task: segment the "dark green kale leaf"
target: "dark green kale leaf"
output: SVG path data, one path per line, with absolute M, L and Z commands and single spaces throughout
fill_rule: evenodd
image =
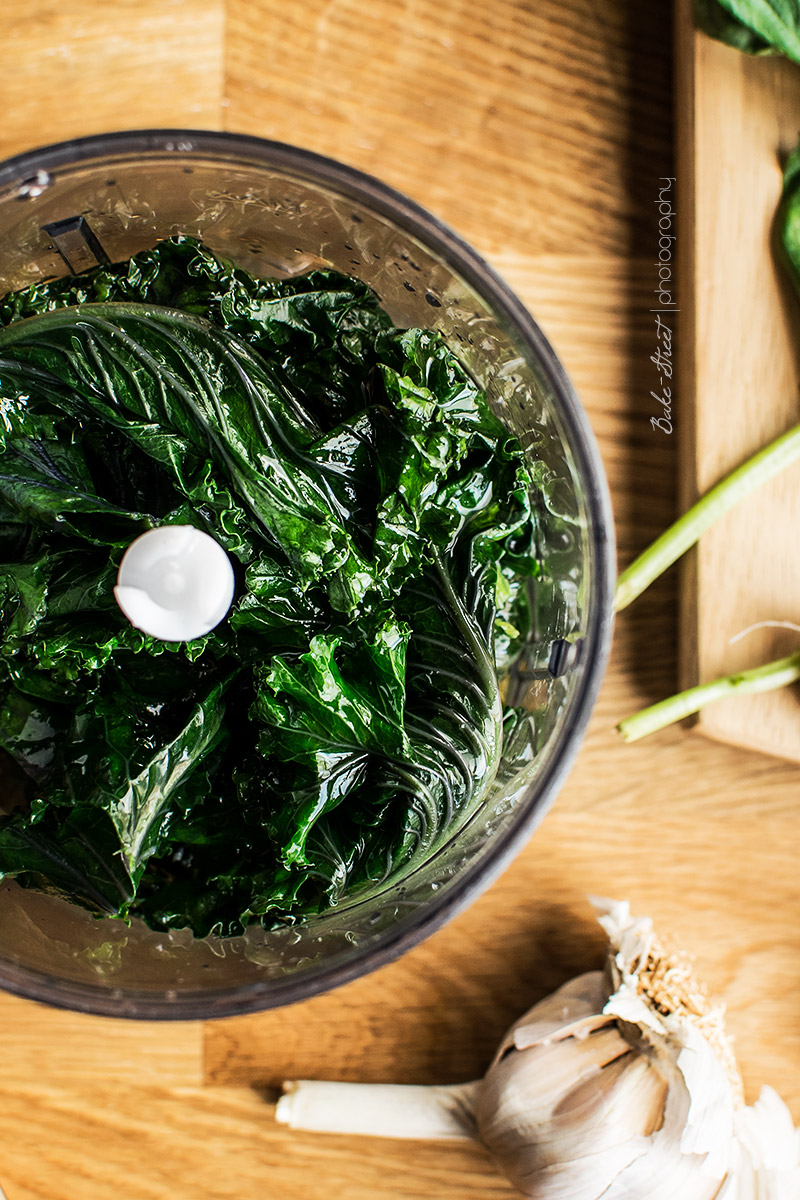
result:
M 283 282 L 255 280 L 190 239 L 177 238 L 123 263 L 5 297 L 0 310 L 0 528 L 0 744 L 29 779 L 23 803 L 0 820 L 0 872 L 77 899 L 97 911 L 142 916 L 153 925 L 234 934 L 250 921 L 288 921 L 373 889 L 436 850 L 485 798 L 501 757 L 503 722 L 496 665 L 518 651 L 529 629 L 528 590 L 539 569 L 532 480 L 521 450 L 439 337 L 424 331 L 396 331 L 364 285 L 329 272 Z M 140 530 L 163 523 L 196 524 L 214 535 L 237 561 L 237 594 L 229 618 L 205 638 L 179 646 L 157 642 L 130 627 L 113 600 L 120 555 Z
M 800 64 L 800 5 L 797 0 L 696 0 L 695 13 L 698 26 L 710 35 L 746 53 L 755 54 L 779 53 Z
M 77 805 L 56 820 L 30 821 L 19 808 L 4 819 L 0 827 L 0 868 L 4 876 L 16 878 L 20 883 L 80 903 L 98 915 L 127 915 L 135 890 L 119 855 L 119 844 L 108 813 L 99 808 Z
M 56 718 L 47 706 L 13 686 L 7 686 L 0 710 L 0 745 L 31 779 L 40 780 L 46 778 L 55 758 L 60 740 L 67 735 L 67 714 L 62 711 Z
M 37 865 L 24 868 L 48 879 L 57 891 L 65 890 L 64 882 L 77 870 L 86 875 L 81 897 L 92 900 L 91 883 L 106 896 L 111 911 L 128 908 L 149 857 L 164 848 L 172 819 L 186 799 L 185 782 L 223 741 L 224 695 L 231 682 L 225 679 L 192 704 L 174 702 L 166 713 L 162 703 L 146 702 L 121 681 L 114 695 L 91 695 L 69 714 L 62 706 L 37 704 L 11 687 L 0 714 L 2 745 L 36 782 L 29 813 L 16 810 L 0 827 L 0 860 L 5 874 L 15 873 L 14 863 L 32 846 Z M 55 875 L 49 877 L 45 862 L 53 862 Z M 83 827 L 93 832 L 86 839 L 80 834 Z M 101 904 L 94 893 L 93 906 Z
M 776 218 L 776 228 L 782 257 L 796 291 L 800 294 L 800 142 L 789 156 L 784 168 L 782 195 Z
M 81 275 L 38 284 L 0 300 L 0 325 L 56 309 L 85 303 L 134 302 L 175 309 L 200 317 L 248 342 L 301 400 L 305 410 L 326 429 L 363 408 L 363 385 L 376 358 L 375 342 L 380 331 L 393 329 L 375 294 L 364 284 L 331 271 L 315 271 L 296 279 L 279 281 L 259 279 L 221 259 L 193 238 L 177 236 L 135 256 L 130 262 L 105 266 Z
M 325 581 L 333 607 L 347 612 L 358 607 L 368 588 L 378 586 L 378 575 L 363 559 L 347 529 L 352 512 L 339 497 L 339 469 L 313 454 L 319 429 L 269 369 L 244 343 L 202 319 L 173 310 L 109 303 L 102 305 L 83 305 L 33 316 L 0 331 L 0 378 L 6 391 L 31 384 L 31 366 L 46 380 L 52 378 L 48 399 L 75 418 L 91 414 L 110 424 L 174 474 L 177 487 L 191 500 L 193 485 L 186 462 L 201 465 L 209 454 L 270 543 L 286 557 L 305 586 Z
M 402 527 L 406 537 L 396 539 L 414 565 L 395 596 L 392 612 L 354 630 L 337 629 L 313 639 L 308 653 L 290 661 L 278 659 L 260 675 L 256 713 L 269 729 L 261 744 L 267 754 L 298 765 L 283 786 L 285 806 L 269 830 L 287 868 L 298 865 L 331 873 L 331 900 L 337 899 L 352 870 L 354 833 L 343 839 L 340 830 L 357 814 L 359 828 L 381 826 L 385 836 L 373 834 L 360 852 L 362 885 L 381 882 L 387 871 L 427 856 L 484 797 L 497 769 L 502 743 L 502 714 L 493 646 L 498 590 L 510 593 L 503 562 L 530 553 L 533 523 L 527 473 L 518 447 L 488 409 L 477 407 L 474 388 L 450 363 L 440 362 L 440 344 L 428 334 L 412 331 L 393 350 L 399 369 L 383 368 L 396 397 L 391 407 L 392 435 L 382 440 L 378 463 L 387 498 L 378 508 L 374 545 L 378 548 L 390 504 L 395 528 Z M 437 403 L 423 379 L 439 388 Z M 536 570 L 533 559 L 521 577 Z

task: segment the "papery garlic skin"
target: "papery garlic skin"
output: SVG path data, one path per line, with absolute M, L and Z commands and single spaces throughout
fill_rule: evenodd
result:
M 734 1156 L 729 1172 L 715 1200 L 797 1200 L 800 1195 L 800 1130 L 794 1129 L 790 1112 L 778 1094 L 765 1085 L 754 1105 L 738 1110 L 735 1117 L 736 1135 L 734 1146 Z
M 704 1170 L 709 1152 L 693 1130 L 687 1146 L 682 1144 L 693 1100 L 668 1045 L 653 1046 L 655 1031 L 637 1024 L 640 1002 L 628 985 L 610 998 L 602 972 L 579 977 L 534 1008 L 511 1028 L 484 1080 L 476 1109 L 479 1135 L 521 1192 L 536 1200 L 714 1200 L 727 1165 Z M 620 1024 L 613 1002 L 616 996 L 626 1016 Z
M 730 1040 L 724 1030 L 723 1009 L 709 1005 L 703 993 L 688 991 L 687 1002 L 655 1005 L 640 979 L 648 958 L 662 953 L 649 918 L 634 919 L 627 903 L 594 899 L 600 922 L 609 937 L 609 967 L 616 990 L 608 999 L 604 1011 L 637 1025 L 651 1050 L 673 1060 L 690 1102 L 688 1111 L 675 1122 L 683 1158 L 702 1156 L 701 1177 L 712 1200 L 800 1200 L 800 1131 L 794 1129 L 790 1112 L 775 1091 L 765 1087 L 755 1105 L 744 1107 L 742 1088 Z M 634 1164 L 602 1200 L 678 1200 L 698 1194 L 667 1178 L 655 1183 L 660 1172 L 650 1172 L 650 1150 L 645 1164 Z M 651 1151 L 664 1130 L 653 1136 Z M 680 1087 L 670 1089 L 670 1097 L 680 1094 Z
M 601 972 L 580 976 L 543 1002 L 546 1011 L 540 1015 L 538 1005 L 517 1024 L 501 1047 L 482 1084 L 476 1110 L 479 1135 L 518 1188 L 527 1196 L 551 1200 L 603 1195 L 625 1167 L 648 1150 L 648 1135 L 661 1123 L 666 1095 L 666 1081 L 619 1033 L 613 1019 L 604 1018 L 598 1008 L 606 994 Z M 561 1026 L 553 1026 L 548 1009 L 560 1013 Z
M 521 1192 L 532 1200 L 800 1200 L 800 1131 L 795 1131 L 787 1108 L 773 1090 L 765 1088 L 755 1106 L 744 1107 L 741 1083 L 720 1007 L 713 1007 L 683 954 L 666 951 L 648 918 L 634 919 L 627 903 L 594 900 L 610 942 L 606 970 L 581 975 L 535 1005 L 508 1030 L 483 1081 L 442 1087 L 296 1083 L 278 1105 L 277 1118 L 295 1127 L 407 1137 L 458 1138 L 477 1135 Z

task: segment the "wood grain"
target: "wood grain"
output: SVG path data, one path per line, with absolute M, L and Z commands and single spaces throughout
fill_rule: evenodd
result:
M 132 1023 L 94 1017 L 35 1004 L 0 992 L 0 1025 L 4 1033 L 0 1045 L 0 1080 L 12 1077 L 32 1081 L 45 1079 L 50 1084 L 68 1087 L 79 1078 L 87 1085 L 108 1082 L 154 1084 L 160 1087 L 197 1086 L 202 1082 L 202 1029 L 195 1023 L 185 1023 L 166 1029 L 160 1022 Z M 0 1182 L 4 1179 L 0 1163 Z
M 224 0 L 108 0 L 102 4 L 88 0 L 35 0 L 21 5 L 3 5 L 3 35 L 0 39 L 0 93 L 3 103 L 2 157 L 65 139 L 123 129 L 158 127 L 218 128 L 222 121 Z
M 342 1137 L 289 1134 L 275 1123 L 261 1095 L 256 1090 L 235 1087 L 193 1089 L 96 1087 L 64 1089 L 27 1083 L 12 1088 L 0 1084 L 0 1099 L 4 1112 L 3 1184 L 9 1200 L 107 1200 L 119 1191 L 138 1200 L 211 1197 L 215 1200 L 286 1200 L 330 1200 L 331 1195 L 363 1200 L 389 1196 L 402 1200 L 471 1195 L 486 1200 L 506 1200 L 516 1194 L 493 1169 L 486 1154 L 477 1145 L 414 1145 L 411 1155 L 407 1143 L 379 1140 L 358 1142 Z
M 586 900 L 587 892 L 627 897 L 687 947 L 718 997 L 727 1002 L 750 1097 L 767 1081 L 783 1093 L 800 1121 L 797 767 L 674 729 L 643 745 L 624 747 L 612 727 L 623 714 L 676 688 L 678 670 L 676 578 L 671 574 L 619 619 L 613 660 L 578 765 L 539 833 L 504 876 L 464 914 L 400 961 L 339 991 L 290 1009 L 203 1025 L 119 1025 L 2 997 L 0 1180 L 10 1200 L 104 1200 L 121 1187 L 140 1200 L 259 1199 L 496 1200 L 513 1195 L 478 1147 L 417 1145 L 290 1133 L 273 1122 L 271 1089 L 285 1076 L 443 1082 L 475 1076 L 484 1068 L 505 1025 L 530 1003 L 573 974 L 598 964 L 603 942 Z M 629 560 L 674 516 L 678 438 L 656 437 L 649 426 L 655 188 L 672 169 L 669 6 L 593 0 L 499 0 L 488 9 L 465 1 L 313 0 L 294 6 L 272 0 L 229 0 L 223 42 L 218 4 L 91 6 L 97 35 L 89 54 L 85 0 L 29 0 L 0 82 L 0 95 L 14 116 L 0 133 L 0 152 L 9 153 L 54 137 L 182 120 L 279 138 L 339 157 L 395 184 L 451 223 L 501 271 L 543 324 L 579 388 L 596 432 L 613 491 L 621 559 Z M 61 71 L 61 94 L 26 86 L 50 59 Z
M 754 451 L 800 420 L 800 308 L 774 252 L 774 221 L 781 190 L 781 162 L 796 143 L 800 119 L 800 70 L 786 61 L 748 58 L 691 30 L 691 4 L 681 4 L 683 90 L 694 95 L 684 114 L 686 126 L 678 173 L 686 194 L 681 226 L 687 235 L 681 288 L 682 392 L 687 440 L 683 464 L 683 497 L 686 505 Z M 684 597 L 684 680 L 686 686 L 789 654 L 797 648 L 797 633 L 773 628 L 759 629 L 731 645 L 731 637 L 763 620 L 800 622 L 800 560 L 793 550 L 800 511 L 800 466 L 793 466 L 728 515 L 704 537 L 686 574 Z M 711 736 L 800 760 L 800 710 L 796 688 L 754 697 L 727 699 L 701 712 L 698 727 Z
M 647 70 L 641 55 L 653 66 L 653 24 L 668 31 L 668 17 L 646 18 L 634 3 L 609 0 L 530 4 L 500 0 L 488 6 L 457 0 L 434 5 L 423 0 L 368 5 L 361 0 L 307 0 L 301 5 L 279 5 L 273 0 L 229 0 L 227 22 L 225 127 L 300 144 L 381 176 L 450 222 L 483 253 L 627 252 L 647 241 L 652 154 L 662 152 L 670 126 L 670 109 L 664 103 L 666 46 L 655 69 Z

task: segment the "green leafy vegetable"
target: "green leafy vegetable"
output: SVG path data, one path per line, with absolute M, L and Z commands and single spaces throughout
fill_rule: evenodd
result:
M 422 330 L 397 331 L 364 285 L 329 272 L 281 283 L 254 280 L 189 238 L 175 238 L 130 261 L 6 296 L 0 308 L 0 742 L 28 779 L 25 801 L 0 820 L 0 872 L 71 897 L 101 913 L 141 915 L 151 924 L 235 933 L 250 921 L 286 921 L 363 893 L 433 852 L 486 796 L 500 761 L 504 726 L 495 651 L 504 662 L 526 636 L 529 582 L 538 575 L 536 498 L 523 452 L 439 337 Z M 120 557 L 138 532 L 160 524 L 195 524 L 215 536 L 236 562 L 237 592 L 231 615 L 208 636 L 182 645 L 159 643 L 128 626 L 113 598 Z
M 712 36 L 744 52 L 752 54 L 779 53 L 800 64 L 800 5 L 797 0 L 696 0 L 695 12 L 698 26 Z
M 789 156 L 784 167 L 782 196 L 777 215 L 776 226 L 780 250 L 794 288 L 800 296 L 800 143 Z

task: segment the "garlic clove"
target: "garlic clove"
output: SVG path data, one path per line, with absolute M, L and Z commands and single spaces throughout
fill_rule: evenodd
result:
M 683 1032 L 684 1042 L 677 1059 L 677 1067 L 682 1076 L 690 1098 L 690 1104 L 681 1138 L 681 1147 L 684 1152 L 705 1155 L 706 1171 L 720 1178 L 724 1175 L 730 1155 L 730 1143 L 734 1135 L 734 1098 L 725 1070 L 707 1041 L 691 1026 Z
M 602 971 L 593 971 L 576 977 L 539 1002 L 515 1022 L 506 1033 L 494 1058 L 495 1063 L 512 1047 L 520 1049 L 548 1040 L 560 1040 L 567 1037 L 586 1035 L 594 1028 L 608 1023 L 601 1013 L 608 995 L 607 983 Z
M 594 1200 L 642 1200 L 716 1200 L 720 1186 L 720 1180 L 710 1178 L 702 1173 L 701 1164 L 697 1159 L 684 1156 L 678 1160 L 671 1154 L 660 1155 L 650 1144 L 645 1153 L 624 1169 L 605 1192 L 586 1192 L 581 1195 Z M 571 1199 L 578 1200 L 578 1193 Z
M 584 1037 L 545 1042 L 520 1052 L 515 1050 L 490 1069 L 479 1094 L 476 1115 L 480 1137 L 524 1194 L 532 1197 L 563 1195 L 569 1198 L 600 1195 L 631 1161 L 647 1150 L 647 1136 L 662 1123 L 667 1082 L 648 1060 L 635 1052 L 611 1024 Z
M 647 1139 L 646 1154 L 630 1163 L 619 1175 L 606 1192 L 602 1193 L 602 1200 L 656 1200 L 714 1200 L 720 1187 L 721 1175 L 707 1173 L 705 1166 L 705 1156 L 687 1152 L 682 1144 L 682 1138 L 691 1102 L 690 1096 L 680 1074 L 675 1067 L 667 1080 L 667 1091 L 662 1126 Z
M 512 1051 L 486 1073 L 479 1096 L 477 1114 L 480 1127 L 513 1126 L 518 1121 L 529 1128 L 531 1120 L 549 1120 L 554 1109 L 573 1091 L 588 1081 L 596 1081 L 604 1068 L 621 1058 L 631 1056 L 631 1049 L 613 1027 L 598 1031 L 585 1040 L 572 1039 L 530 1047 L 522 1051 Z
M 592 1118 L 592 1137 L 596 1136 L 602 1122 L 609 1126 L 605 1134 L 610 1144 L 615 1136 L 628 1138 L 632 1134 L 648 1137 L 662 1126 L 667 1092 L 667 1082 L 658 1070 L 643 1056 L 630 1053 L 616 1061 L 604 1070 L 601 1081 L 593 1080 L 575 1087 L 562 1101 L 553 1112 L 554 1123 L 565 1124 L 579 1113 L 583 1119 Z
M 736 1138 L 729 1172 L 715 1200 L 796 1200 L 800 1193 L 800 1130 L 794 1129 L 791 1115 L 786 1105 L 772 1088 L 764 1086 L 754 1105 L 737 1110 L 735 1116 Z

